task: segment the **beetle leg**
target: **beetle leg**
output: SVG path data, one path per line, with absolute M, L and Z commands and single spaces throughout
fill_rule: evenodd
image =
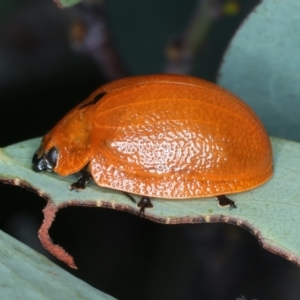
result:
M 139 216 L 143 215 L 144 217 L 145 213 L 145 208 L 153 208 L 153 204 L 151 202 L 150 197 L 146 196 L 142 196 L 140 200 L 137 205 L 139 208 L 140 206 Z
M 92 178 L 89 172 L 85 171 L 80 171 L 80 175 L 81 174 L 77 180 L 77 181 L 70 185 L 70 190 L 82 191 L 85 190 L 86 186 L 86 185 Z
M 218 197 L 217 195 L 218 202 L 219 200 L 219 205 L 222 206 L 228 206 L 229 204 L 230 208 L 230 209 L 235 208 L 237 208 L 237 206 L 236 206 L 234 201 L 228 198 L 224 195 L 219 195 Z
M 123 194 L 129 198 L 133 203 L 136 203 L 136 201 L 133 197 L 133 196 L 126 192 L 123 192 Z

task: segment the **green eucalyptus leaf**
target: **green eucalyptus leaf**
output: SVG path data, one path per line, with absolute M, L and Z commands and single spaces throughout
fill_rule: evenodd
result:
M 158 222 L 168 224 L 222 222 L 234 224 L 246 228 L 259 239 L 263 247 L 288 259 L 300 266 L 300 239 L 298 221 L 300 217 L 300 144 L 276 138 L 271 139 L 274 155 L 275 173 L 271 179 L 262 186 L 246 192 L 230 195 L 231 200 L 236 201 L 237 209 L 220 208 L 215 198 L 207 198 L 187 200 L 177 200 L 153 199 L 154 208 L 145 210 L 145 218 Z M 46 218 L 40 232 L 45 233 L 49 228 L 57 210 L 68 205 L 92 206 L 116 209 L 138 214 L 140 209 L 123 194 L 117 191 L 101 188 L 92 183 L 82 192 L 69 191 L 68 186 L 76 180 L 76 176 L 61 177 L 49 172 L 36 173 L 31 170 L 31 162 L 32 156 L 40 143 L 40 139 L 34 139 L 9 146 L 0 150 L 0 180 L 6 183 L 17 185 L 34 189 L 48 200 L 48 207 L 44 211 Z M 57 255 L 55 251 L 63 251 L 59 246 L 42 244 L 50 251 L 61 259 L 62 254 L 69 255 L 65 253 Z M 74 268 L 71 261 L 64 261 Z M 43 240 L 49 239 L 50 240 L 46 235 Z M 50 247 L 59 247 L 54 250 Z
M 299 57 L 300 39 L 300 16 L 300 0 L 263 0 L 254 10 L 244 22 L 231 42 L 225 55 L 220 70 L 219 84 L 223 86 L 242 98 L 254 109 L 262 121 L 270 135 L 293 140 L 300 141 L 300 121 L 299 117 L 300 97 L 300 90 L 299 86 L 300 78 L 300 61 Z
M 26 300 L 63 299 L 108 300 L 112 300 L 114 298 L 97 290 L 81 280 L 73 276 L 53 263 L 43 256 L 22 243 L 16 240 L 2 231 L 0 231 L 0 276 L 1 278 L 0 293 L 2 300 L 22 299 Z

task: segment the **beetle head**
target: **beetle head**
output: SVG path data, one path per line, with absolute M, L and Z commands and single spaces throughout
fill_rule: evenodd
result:
M 57 150 L 54 146 L 48 151 L 41 154 L 41 147 L 39 147 L 34 154 L 32 160 L 32 169 L 36 172 L 45 171 L 45 170 L 49 171 L 53 171 L 57 163 L 57 157 L 58 155 Z

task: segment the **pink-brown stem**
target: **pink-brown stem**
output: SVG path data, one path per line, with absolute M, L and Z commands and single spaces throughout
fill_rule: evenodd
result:
M 67 253 L 63 248 L 57 245 L 53 244 L 52 240 L 49 235 L 49 230 L 55 218 L 57 210 L 59 209 L 51 202 L 49 200 L 46 206 L 43 211 L 44 215 L 44 219 L 41 227 L 39 230 L 38 235 L 41 242 L 42 246 L 58 259 L 65 263 L 70 267 L 76 269 L 77 269 L 72 256 Z

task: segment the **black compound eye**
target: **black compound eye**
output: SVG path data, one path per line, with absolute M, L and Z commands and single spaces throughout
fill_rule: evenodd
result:
M 38 148 L 34 154 L 32 160 L 32 168 L 35 172 L 39 172 L 47 169 L 46 168 L 45 162 L 43 158 L 44 157 L 38 157 L 38 154 L 40 150 L 40 148 Z
M 56 148 L 54 147 L 53 147 L 44 155 L 44 159 L 46 166 L 47 170 L 54 170 L 52 169 L 56 166 L 58 153 Z

